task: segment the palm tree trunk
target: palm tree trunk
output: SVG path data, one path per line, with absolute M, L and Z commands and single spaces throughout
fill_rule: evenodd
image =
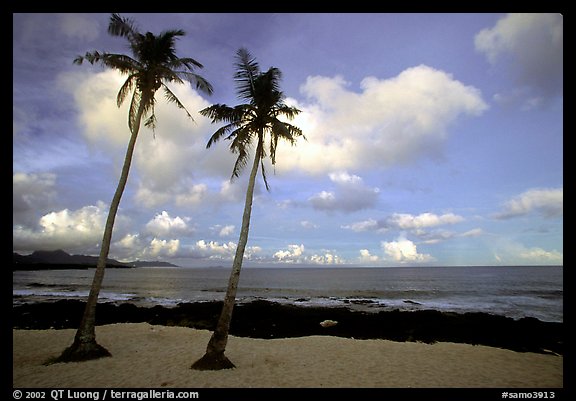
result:
M 234 305 L 239 282 L 244 253 L 248 238 L 252 207 L 254 189 L 256 177 L 261 159 L 263 148 L 262 134 L 261 132 L 247 188 L 241 230 L 238 245 L 236 251 L 232 269 L 228 284 L 227 290 L 222 309 L 217 325 L 208 343 L 205 355 L 191 366 L 192 369 L 201 370 L 217 370 L 234 368 L 235 366 L 224 354 L 227 343 Z
M 127 182 L 136 142 L 138 136 L 141 120 L 144 110 L 144 102 L 141 101 L 136 118 L 136 122 L 128 145 L 122 170 L 118 185 L 112 200 L 107 218 L 100 252 L 89 295 L 86 304 L 81 322 L 75 336 L 73 344 L 64 351 L 54 362 L 64 362 L 88 360 L 107 356 L 111 356 L 110 352 L 96 342 L 95 330 L 96 314 L 96 307 L 104 275 L 111 242 L 114 224 L 121 198 Z

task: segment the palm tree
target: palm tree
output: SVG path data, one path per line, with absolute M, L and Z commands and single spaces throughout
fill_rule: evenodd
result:
M 278 140 L 283 139 L 294 145 L 298 137 L 303 137 L 302 130 L 278 119 L 279 115 L 292 119 L 301 111 L 296 108 L 287 106 L 284 102 L 284 94 L 279 89 L 281 74 L 279 69 L 272 67 L 267 72 L 261 72 L 258 64 L 246 49 L 242 48 L 237 51 L 237 58 L 235 78 L 238 97 L 249 102 L 233 107 L 221 104 L 217 104 L 201 110 L 200 114 L 212 119 L 212 123 L 221 122 L 227 123 L 213 134 L 207 144 L 207 148 L 211 147 L 214 143 L 223 138 L 231 140 L 230 150 L 238 156 L 234 166 L 231 179 L 237 178 L 249 159 L 249 149 L 253 142 L 257 142 L 246 194 L 241 230 L 225 298 L 217 325 L 208 343 L 205 355 L 192 365 L 192 369 L 203 370 L 217 370 L 235 367 L 233 363 L 224 355 L 242 266 L 244 252 L 248 238 L 255 180 L 259 167 L 262 166 L 262 174 L 267 190 L 269 189 L 263 162 L 266 157 L 270 157 L 272 165 L 275 165 Z M 266 133 L 270 134 L 270 140 L 266 140 Z M 268 156 L 265 148 L 268 143 L 269 149 Z
M 94 359 L 110 355 L 109 351 L 97 343 L 95 337 L 95 314 L 98 297 L 103 279 L 112 236 L 114 222 L 122 195 L 126 184 L 134 150 L 142 119 L 146 117 L 145 126 L 155 129 L 156 120 L 154 111 L 156 90 L 162 89 L 167 100 L 186 112 L 189 118 L 193 118 L 181 102 L 164 82 L 173 82 L 181 84 L 187 81 L 195 84 L 196 89 L 210 95 L 213 90 L 211 84 L 200 76 L 192 72 L 196 68 L 203 68 L 202 64 L 191 58 L 179 58 L 175 53 L 175 42 L 178 37 L 185 35 L 183 30 L 167 30 L 156 36 L 149 32 L 142 34 L 136 28 L 131 20 L 112 13 L 108 29 L 109 34 L 126 38 L 129 42 L 133 57 L 124 54 L 102 53 L 95 51 L 77 57 L 73 62 L 81 65 L 84 59 L 93 64 L 98 63 L 106 67 L 113 68 L 128 76 L 117 95 L 117 104 L 119 108 L 129 94 L 132 93 L 128 118 L 128 124 L 131 134 L 119 182 L 111 203 L 104 231 L 100 253 L 92 284 L 81 322 L 72 345 L 65 350 L 54 362 L 62 362 Z

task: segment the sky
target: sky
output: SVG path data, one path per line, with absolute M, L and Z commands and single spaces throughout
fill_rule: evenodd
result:
M 236 50 L 246 47 L 264 71 L 271 67 L 280 68 L 286 103 L 302 111 L 291 123 L 302 129 L 307 140 L 278 144 L 275 167 L 266 163 L 270 192 L 258 176 L 244 266 L 284 267 L 522 265 L 563 265 L 563 17 L 558 14 L 395 14 L 378 13 L 250 14 L 225 13 L 201 14 L 125 13 L 142 33 L 181 29 L 187 33 L 176 42 L 176 54 L 198 60 L 205 68 L 195 70 L 215 87 L 212 96 L 197 92 L 192 85 L 168 84 L 194 119 L 157 94 L 156 130 L 141 129 L 130 174 L 116 220 L 109 257 L 124 261 L 161 259 L 185 267 L 230 266 L 240 231 L 248 169 L 237 179 L 230 180 L 235 158 L 224 140 L 206 150 L 207 139 L 220 127 L 197 112 L 213 104 L 240 105 L 233 79 Z M 110 201 L 116 188 L 130 134 L 127 119 L 128 101 L 118 108 L 115 97 L 126 77 L 99 65 L 73 64 L 74 57 L 93 51 L 131 54 L 126 40 L 106 33 L 111 14 L 13 14 L 13 251 L 24 255 L 36 250 L 62 249 L 72 254 L 98 255 Z

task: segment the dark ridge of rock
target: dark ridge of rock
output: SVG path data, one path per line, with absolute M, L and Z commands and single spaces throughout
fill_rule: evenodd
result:
M 282 304 L 261 300 L 235 306 L 230 332 L 234 336 L 266 339 L 323 335 L 362 339 L 384 339 L 396 341 L 413 341 L 431 343 L 440 341 L 492 346 L 516 351 L 564 354 L 564 332 L 562 323 L 544 322 L 534 318 L 515 319 L 484 313 L 456 313 L 431 310 L 411 311 L 383 311 L 376 313 L 353 311 L 346 308 L 308 307 Z M 97 325 L 146 322 L 155 325 L 180 326 L 213 331 L 223 303 L 215 302 L 183 303 L 173 307 L 156 306 L 152 307 L 141 307 L 128 303 L 119 304 L 102 303 L 97 306 Z M 61 300 L 56 302 L 50 302 L 14 306 L 12 313 L 12 328 L 23 329 L 54 329 L 77 328 L 84 309 L 84 302 L 76 300 Z M 336 325 L 324 328 L 319 324 L 326 320 L 336 321 Z

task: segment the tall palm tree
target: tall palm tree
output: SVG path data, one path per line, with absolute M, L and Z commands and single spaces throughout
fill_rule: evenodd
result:
M 128 39 L 133 56 L 122 54 L 90 52 L 76 58 L 73 63 L 80 64 L 85 60 L 93 64 L 98 63 L 106 67 L 113 68 L 128 76 L 117 95 L 117 104 L 119 108 L 129 94 L 132 93 L 128 117 L 128 124 L 131 134 L 119 182 L 111 203 L 103 236 L 99 258 L 84 313 L 73 343 L 54 362 L 63 362 L 93 359 L 110 355 L 109 351 L 97 344 L 95 336 L 95 314 L 97 302 L 103 279 L 112 236 L 114 222 L 122 195 L 127 181 L 132 158 L 142 119 L 147 117 L 144 125 L 154 129 L 156 120 L 154 111 L 156 90 L 162 89 L 167 100 L 186 112 L 189 118 L 193 118 L 181 102 L 164 82 L 173 82 L 181 84 L 187 81 L 195 84 L 196 89 L 210 95 L 213 90 L 211 84 L 200 76 L 192 72 L 196 68 L 203 68 L 202 64 L 191 58 L 179 58 L 175 53 L 175 42 L 178 37 L 185 35 L 183 30 L 169 30 L 156 35 L 149 32 L 142 34 L 136 28 L 132 20 L 112 13 L 107 33 Z
M 203 370 L 216 370 L 236 367 L 224 354 L 227 343 L 229 331 L 243 259 L 244 252 L 248 238 L 255 181 L 260 165 L 265 185 L 269 189 L 263 162 L 266 157 L 270 157 L 272 165 L 275 165 L 278 140 L 283 139 L 294 145 L 298 137 L 303 137 L 302 130 L 290 124 L 282 121 L 277 118 L 283 116 L 291 120 L 301 111 L 296 108 L 287 106 L 284 102 L 284 94 L 279 89 L 281 74 L 279 69 L 272 67 L 267 72 L 261 72 L 258 64 L 253 57 L 246 49 L 242 48 L 237 51 L 237 57 L 235 78 L 238 97 L 249 102 L 233 107 L 221 104 L 217 104 L 201 110 L 200 114 L 212 119 L 212 123 L 222 122 L 228 123 L 213 133 L 207 144 L 207 148 L 211 147 L 214 143 L 223 138 L 231 140 L 230 150 L 238 156 L 234 166 L 231 179 L 237 178 L 242 170 L 248 164 L 250 146 L 256 141 L 256 148 L 246 194 L 241 230 L 225 298 L 217 325 L 208 343 L 205 355 L 192 365 L 192 369 Z M 269 155 L 265 150 L 269 145 Z M 267 141 L 266 134 L 271 135 Z

